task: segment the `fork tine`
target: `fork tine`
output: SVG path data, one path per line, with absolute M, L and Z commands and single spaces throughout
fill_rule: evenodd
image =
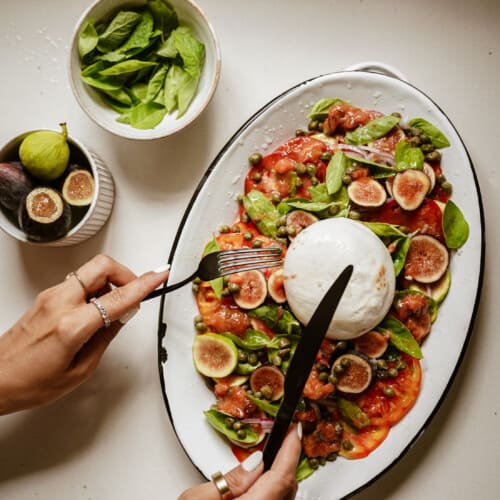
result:
M 267 257 L 240 259 L 236 259 L 228 260 L 223 262 L 219 262 L 218 265 L 219 268 L 235 266 L 250 265 L 269 262 L 281 261 L 282 259 L 278 257 L 274 256 L 267 256 Z
M 252 270 L 256 270 L 274 267 L 281 265 L 282 261 L 281 259 L 273 262 L 250 265 L 246 265 L 241 267 L 231 268 L 228 267 L 220 270 L 220 274 L 223 276 L 240 272 L 243 272 Z
M 219 264 L 232 261 L 241 261 L 251 259 L 256 259 L 274 257 L 281 255 L 281 248 L 268 248 L 264 249 L 248 249 L 249 251 L 232 250 L 220 252 L 217 259 Z

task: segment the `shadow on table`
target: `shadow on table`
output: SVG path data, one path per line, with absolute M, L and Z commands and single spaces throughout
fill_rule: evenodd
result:
M 48 406 L 2 417 L 0 428 L 0 483 L 8 481 L 17 477 L 30 475 L 70 461 L 100 438 L 100 434 L 112 424 L 116 413 L 120 411 L 122 401 L 130 391 L 134 390 L 134 382 L 133 373 L 122 369 L 119 377 L 112 365 L 102 364 L 94 376 L 68 396 Z

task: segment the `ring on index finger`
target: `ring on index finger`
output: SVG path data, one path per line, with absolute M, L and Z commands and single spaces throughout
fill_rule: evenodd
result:
M 94 297 L 90 299 L 90 301 L 97 309 L 102 318 L 104 327 L 108 328 L 111 324 L 111 321 L 108 313 L 106 309 L 100 300 L 95 297 Z
M 65 279 L 67 280 L 73 277 L 76 279 L 81 286 L 87 300 L 89 293 L 82 279 L 76 271 L 72 271 L 67 275 Z
M 234 497 L 226 480 L 221 472 L 218 471 L 211 475 L 212 480 L 220 495 L 222 500 L 232 500 Z

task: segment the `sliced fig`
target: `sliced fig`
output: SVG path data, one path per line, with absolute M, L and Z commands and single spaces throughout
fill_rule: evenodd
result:
M 447 248 L 434 237 L 427 235 L 417 235 L 411 239 L 409 248 L 406 259 L 404 271 L 406 278 L 412 279 L 424 284 L 436 282 L 446 273 L 449 261 L 449 254 Z
M 428 176 L 422 170 L 409 169 L 398 173 L 394 178 L 392 186 L 392 193 L 393 197 L 401 208 L 409 211 L 417 209 L 425 198 L 429 190 L 431 182 Z
M 272 272 L 269 278 L 267 283 L 269 294 L 273 300 L 277 303 L 281 304 L 286 302 L 286 296 L 284 288 L 284 281 L 283 268 L 279 268 Z
M 316 216 L 308 212 L 301 210 L 295 210 L 288 213 L 286 217 L 286 226 L 289 238 L 292 239 L 301 231 L 305 228 L 319 220 Z
M 73 169 L 65 178 L 62 188 L 62 195 L 64 200 L 71 206 L 81 207 L 90 205 L 94 196 L 94 179 L 92 175 L 88 170 L 82 169 Z
M 260 392 L 264 398 L 273 401 L 280 399 L 284 393 L 284 382 L 285 378 L 283 372 L 278 368 L 274 366 L 269 366 L 265 365 L 258 368 L 253 372 L 250 378 L 250 386 L 254 394 Z
M 10 162 L 0 163 L 0 206 L 1 206 L 8 210 L 17 211 L 22 201 L 33 188 L 33 184 L 31 179 L 22 166 L 20 162 L 14 161 Z
M 231 374 L 236 367 L 238 362 L 238 350 L 234 343 L 225 336 L 214 333 L 198 334 L 194 340 L 192 349 L 193 359 L 196 369 L 203 375 L 214 378 L 222 378 Z
M 431 165 L 429 163 L 425 162 L 424 161 L 423 167 L 423 171 L 429 178 L 430 182 L 430 186 L 428 190 L 429 194 L 434 188 L 436 183 L 436 177 L 435 172 Z
M 374 330 L 367 332 L 354 340 L 354 345 L 356 350 L 370 357 L 374 358 L 378 358 L 382 356 L 385 352 L 388 346 L 388 337 L 383 334 L 378 332 Z
M 214 379 L 215 382 L 218 383 L 224 384 L 232 387 L 233 386 L 238 386 L 242 385 L 247 382 L 248 378 L 249 378 L 248 375 L 243 375 L 235 373 L 231 373 L 231 374 L 225 377 L 217 378 Z
M 416 283 L 412 283 L 409 288 L 411 290 L 415 290 L 423 293 L 430 297 L 439 305 L 443 301 L 447 294 L 449 290 L 451 282 L 451 274 L 449 268 L 440 279 L 433 283 L 426 284 Z
M 373 368 L 369 361 L 363 355 L 355 353 L 347 353 L 338 357 L 334 362 L 332 368 L 332 375 L 337 379 L 336 386 L 337 390 L 346 393 L 357 394 L 363 392 L 370 384 L 373 378 Z
M 22 205 L 19 216 L 19 225 L 31 241 L 48 241 L 57 239 L 65 235 L 70 228 L 71 220 L 71 212 L 68 205 L 64 201 L 59 193 L 54 189 L 46 187 L 39 187 L 32 190 L 26 197 Z
M 348 195 L 352 202 L 361 207 L 380 207 L 386 200 L 387 196 L 383 186 L 376 180 L 370 177 L 363 177 L 359 179 L 352 181 L 347 188 Z
M 228 285 L 229 289 L 233 291 L 233 297 L 237 305 L 243 309 L 254 309 L 260 306 L 265 301 L 267 294 L 267 285 L 266 280 L 262 272 L 257 270 L 251 270 L 233 274 L 229 276 L 229 280 Z
M 394 180 L 394 177 L 388 177 L 385 182 L 385 186 L 388 194 L 389 194 L 390 197 L 393 197 L 393 192 L 392 188 Z

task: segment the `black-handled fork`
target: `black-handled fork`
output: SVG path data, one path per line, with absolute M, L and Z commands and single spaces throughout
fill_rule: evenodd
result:
M 209 281 L 219 277 L 244 271 L 268 268 L 280 266 L 283 262 L 282 255 L 282 248 L 277 246 L 263 248 L 244 248 L 220 251 L 214 252 L 206 255 L 202 258 L 196 271 L 188 277 L 177 283 L 155 290 L 146 296 L 143 301 L 160 296 L 164 295 L 183 286 L 198 277 L 204 281 Z

